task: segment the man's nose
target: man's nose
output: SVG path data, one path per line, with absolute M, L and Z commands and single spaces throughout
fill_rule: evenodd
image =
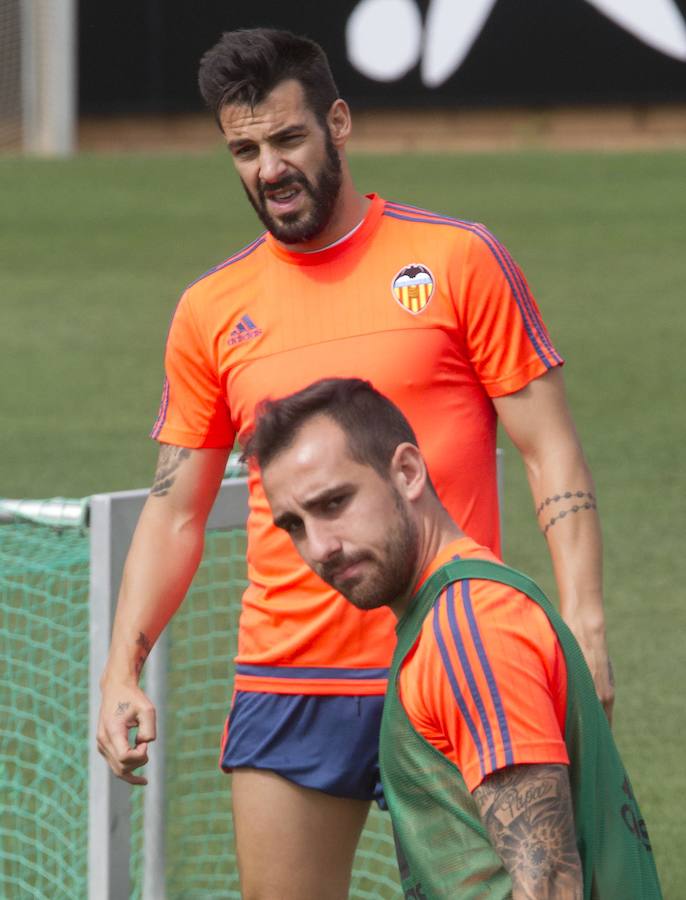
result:
M 266 148 L 262 153 L 260 159 L 260 177 L 263 182 L 272 183 L 279 181 L 286 174 L 287 168 L 283 159 L 279 153 L 270 148 Z
M 324 563 L 341 551 L 341 541 L 330 528 L 325 525 L 318 524 L 309 526 L 307 535 L 308 539 L 309 552 L 312 562 L 320 564 Z

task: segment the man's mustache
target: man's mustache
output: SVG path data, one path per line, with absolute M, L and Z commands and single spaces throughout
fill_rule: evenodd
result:
M 295 185 L 300 185 L 310 194 L 312 193 L 310 185 L 305 176 L 298 174 L 293 174 L 285 176 L 277 182 L 270 182 L 268 185 L 261 181 L 258 185 L 258 193 L 261 201 L 264 205 L 266 202 L 266 193 L 267 189 L 271 193 L 288 188 Z
M 340 554 L 328 560 L 318 567 L 318 573 L 322 579 L 328 583 L 332 583 L 336 578 L 338 574 L 347 568 L 360 562 L 371 559 L 370 553 L 360 552 L 356 554 L 348 555 Z

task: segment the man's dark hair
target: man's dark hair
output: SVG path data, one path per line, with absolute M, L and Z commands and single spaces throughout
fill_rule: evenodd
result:
M 200 94 L 220 125 L 221 108 L 229 104 L 247 105 L 252 109 L 264 100 L 277 85 L 292 78 L 301 84 L 309 107 L 321 125 L 325 124 L 328 111 L 339 95 L 325 53 L 317 43 L 286 31 L 262 28 L 226 31 L 220 39 L 201 59 L 199 71 Z
M 318 381 L 302 390 L 280 399 L 262 401 L 256 409 L 256 424 L 243 453 L 244 460 L 253 459 L 263 469 L 280 453 L 292 444 L 302 426 L 316 415 L 325 415 L 337 423 L 345 434 L 350 454 L 355 461 L 373 467 L 384 479 L 388 478 L 390 463 L 397 446 L 405 442 L 418 446 L 417 439 L 411 426 L 401 411 L 390 400 L 373 388 L 370 382 L 359 379 L 332 378 Z

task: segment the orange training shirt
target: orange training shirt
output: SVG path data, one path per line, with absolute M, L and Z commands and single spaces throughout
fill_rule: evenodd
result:
M 507 585 L 483 580 L 462 580 L 445 588 L 424 622 L 418 640 L 407 657 L 399 674 L 398 693 L 414 729 L 456 765 L 471 792 L 491 773 L 507 766 L 525 764 L 569 764 L 564 738 L 567 684 L 566 662 L 558 638 L 544 611 L 530 598 Z M 455 558 L 474 558 L 498 561 L 495 555 L 466 536 L 446 546 L 423 575 L 417 590 L 437 568 Z
M 362 225 L 337 245 L 312 253 L 290 252 L 266 233 L 190 285 L 180 299 L 170 327 L 165 358 L 166 377 L 159 415 L 151 436 L 162 442 L 192 448 L 232 447 L 236 434 L 241 442 L 251 429 L 256 404 L 265 397 L 279 398 L 326 377 L 364 377 L 399 406 L 413 425 L 440 497 L 459 525 L 484 545 L 499 549 L 495 452 L 496 420 L 491 398 L 513 393 L 563 361 L 553 348 L 523 276 L 507 252 L 484 227 L 372 197 Z M 249 477 L 248 578 L 240 622 L 235 684 L 237 689 L 310 694 L 383 694 L 394 641 L 392 615 L 385 609 L 361 613 L 321 581 L 299 558 L 285 533 L 274 527 L 257 471 Z

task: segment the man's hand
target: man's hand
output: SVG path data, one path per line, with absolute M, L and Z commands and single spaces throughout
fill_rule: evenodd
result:
M 104 684 L 102 688 L 102 696 L 97 735 L 98 750 L 105 758 L 114 774 L 130 784 L 141 785 L 147 784 L 146 778 L 133 772 L 148 762 L 148 744 L 156 738 L 156 719 L 155 708 L 142 690 L 134 685 Z M 130 745 L 129 734 L 130 730 L 137 727 L 134 747 Z
M 583 900 L 583 875 L 577 848 L 568 775 L 565 765 L 514 765 L 491 774 L 474 790 L 473 795 L 494 847 L 512 878 L 512 900 Z
M 604 709 L 609 722 L 611 723 L 615 696 L 615 686 L 612 666 L 608 653 L 604 629 L 587 632 L 575 622 L 567 620 L 568 625 L 573 633 L 581 649 L 592 676 L 596 691 Z

